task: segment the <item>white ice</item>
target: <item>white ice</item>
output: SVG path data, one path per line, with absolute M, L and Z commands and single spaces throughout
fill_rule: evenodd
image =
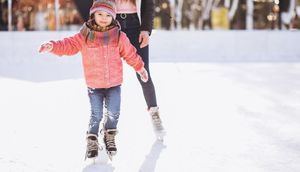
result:
M 51 62 L 52 56 L 33 54 L 33 57 L 25 56 L 31 59 L 37 58 L 39 62 L 32 62 L 32 70 L 28 67 L 31 63 L 20 61 L 2 62 L 0 80 L 0 172 L 9 172 L 140 172 L 228 172 L 296 172 L 300 171 L 300 62 L 237 62 L 231 63 L 209 62 L 151 62 L 151 74 L 156 87 L 157 97 L 164 125 L 167 131 L 167 135 L 163 143 L 156 141 L 139 84 L 132 69 L 125 65 L 124 83 L 122 87 L 122 104 L 117 139 L 118 152 L 111 163 L 86 166 L 83 161 L 85 152 L 85 134 L 87 127 L 90 113 L 86 87 L 81 72 L 79 63 L 71 61 L 69 58 L 61 59 L 57 63 Z M 60 64 L 67 67 L 64 75 L 64 68 L 58 68 Z M 17 66 L 9 68 L 4 63 Z M 48 66 L 40 59 L 50 62 Z M 45 65 L 45 68 L 35 66 L 39 64 Z M 36 49 L 35 44 L 31 49 Z

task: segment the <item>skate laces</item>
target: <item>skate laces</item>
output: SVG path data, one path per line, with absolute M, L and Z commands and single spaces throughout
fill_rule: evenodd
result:
M 94 150 L 98 150 L 99 146 L 98 140 L 96 139 L 94 140 L 90 138 L 88 138 L 87 147 L 89 151 Z
M 115 136 L 112 134 L 106 134 L 105 139 L 107 148 L 109 149 L 110 148 L 115 148 L 116 147 L 115 142 Z

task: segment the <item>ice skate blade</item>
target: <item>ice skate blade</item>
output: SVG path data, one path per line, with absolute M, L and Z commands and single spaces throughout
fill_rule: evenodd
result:
M 111 162 L 112 160 L 114 155 L 115 156 L 116 155 L 116 151 L 107 151 L 107 154 L 110 160 Z
M 156 138 L 158 141 L 163 142 L 164 140 L 165 135 L 157 135 Z
M 157 137 L 157 140 L 161 142 L 165 141 L 164 140 L 164 138 L 162 137 Z
M 111 162 L 113 158 L 113 156 L 112 155 L 108 155 L 108 156 L 110 160 Z
M 88 164 L 96 164 L 96 161 L 97 157 L 93 157 L 89 158 L 88 157 L 85 159 L 85 163 Z
M 104 151 L 100 151 L 98 156 L 97 161 L 96 159 L 97 164 L 107 164 L 109 160 L 109 158 L 106 152 L 107 151 L 102 150 Z

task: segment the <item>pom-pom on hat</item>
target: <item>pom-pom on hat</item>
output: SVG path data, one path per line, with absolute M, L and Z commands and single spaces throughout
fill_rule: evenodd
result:
M 114 18 L 112 19 L 116 19 L 116 4 L 114 0 L 95 0 L 93 3 L 92 7 L 90 9 L 90 16 L 97 11 L 104 11 L 111 15 Z

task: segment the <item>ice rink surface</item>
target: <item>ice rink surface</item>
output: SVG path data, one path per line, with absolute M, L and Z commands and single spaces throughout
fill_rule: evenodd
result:
M 85 133 L 87 129 L 90 112 L 86 86 L 82 77 L 78 77 L 56 80 L 35 72 L 22 78 L 13 75 L 0 76 L 0 134 L 1 138 L 0 149 L 0 172 L 94 172 L 98 171 L 107 172 L 180 172 L 184 171 L 193 172 L 223 172 L 227 171 L 244 172 L 300 172 L 300 63 L 274 63 L 270 62 L 258 63 L 186 63 L 182 62 L 174 63 L 151 63 L 151 72 L 156 88 L 158 100 L 164 125 L 167 131 L 167 135 L 163 143 L 156 141 L 139 84 L 132 69 L 126 65 L 124 75 L 125 80 L 122 89 L 122 104 L 117 139 L 118 153 L 112 163 L 85 166 L 83 162 L 85 151 Z M 41 68 L 41 73 L 51 73 L 51 71 L 46 72 Z

